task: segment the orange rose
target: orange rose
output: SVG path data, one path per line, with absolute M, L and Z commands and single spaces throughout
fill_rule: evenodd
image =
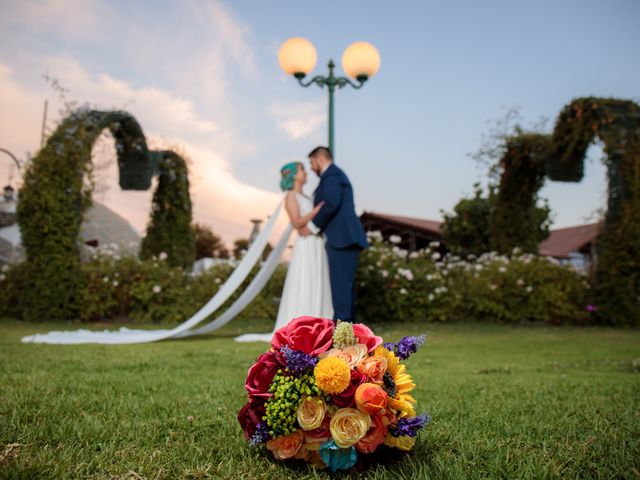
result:
M 355 396 L 355 400 L 357 408 L 364 413 L 372 415 L 379 414 L 384 414 L 387 406 L 388 399 L 388 395 L 379 385 L 371 383 L 364 383 L 356 389 Z
M 374 355 L 363 359 L 356 367 L 357 371 L 367 376 L 367 377 L 370 382 L 382 384 L 384 375 L 387 370 L 387 359 L 384 357 Z
M 267 449 L 273 452 L 274 457 L 279 460 L 282 460 L 292 458 L 298 453 L 302 445 L 303 439 L 303 433 L 299 430 L 291 434 L 282 436 L 269 440 L 266 444 Z
M 364 358 L 367 353 L 367 346 L 362 344 L 358 344 L 356 345 L 348 346 L 341 349 L 333 348 L 319 355 L 319 358 L 331 357 L 334 356 L 340 358 L 346 362 L 352 370 L 354 369 L 359 362 Z
M 388 409 L 385 415 L 378 415 L 372 416 L 372 425 L 367 433 L 355 446 L 358 451 L 365 454 L 374 452 L 377 447 L 384 443 L 388 430 L 388 425 L 394 421 L 395 417 Z

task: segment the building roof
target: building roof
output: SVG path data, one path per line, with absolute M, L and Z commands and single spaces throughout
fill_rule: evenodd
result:
M 440 236 L 441 234 L 441 228 L 442 222 L 415 218 L 411 217 L 383 214 L 365 211 L 361 217 L 362 220 L 369 219 L 379 220 L 395 224 L 402 227 L 406 227 L 422 231 L 426 233 L 434 234 Z
M 600 224 L 594 223 L 585 225 L 557 229 L 551 231 L 549 238 L 542 242 L 539 249 L 540 255 L 550 256 L 558 258 L 566 258 L 573 252 L 581 250 L 595 240 L 599 232 Z M 361 216 L 361 221 L 380 221 L 398 228 L 405 228 L 433 235 L 442 236 L 442 222 L 431 220 L 421 219 L 410 217 L 370 212 L 365 211 Z
M 572 252 L 580 250 L 595 240 L 600 230 L 600 224 L 598 223 L 583 225 L 558 229 L 550 231 L 550 236 L 540 244 L 539 250 L 541 255 L 550 256 L 560 258 L 566 257 Z

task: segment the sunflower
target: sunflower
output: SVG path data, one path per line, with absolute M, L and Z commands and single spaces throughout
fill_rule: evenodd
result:
M 413 405 L 417 402 L 409 393 L 417 386 L 413 383 L 411 376 L 406 371 L 406 366 L 401 363 L 394 353 L 382 346 L 378 346 L 375 350 L 373 355 L 384 357 L 387 361 L 387 371 L 384 377 L 384 385 L 389 397 L 388 403 L 389 407 L 397 412 L 399 419 L 406 416 L 413 417 L 416 415 Z

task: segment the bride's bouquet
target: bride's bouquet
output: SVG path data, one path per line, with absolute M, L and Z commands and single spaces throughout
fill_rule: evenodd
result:
M 327 319 L 311 317 L 299 317 L 274 333 L 271 350 L 261 355 L 249 370 L 245 385 L 249 399 L 237 416 L 247 440 L 254 446 L 264 443 L 277 460 L 298 459 L 335 471 L 349 469 L 384 445 L 404 451 L 412 450 L 418 432 L 429 420 L 428 414 L 416 416 L 415 401 L 410 392 L 416 387 L 401 360 L 405 360 L 424 343 L 424 337 L 404 337 L 399 343 L 386 343 L 363 324 L 337 323 Z

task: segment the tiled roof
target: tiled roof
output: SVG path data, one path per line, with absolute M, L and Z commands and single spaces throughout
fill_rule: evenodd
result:
M 559 258 L 566 257 L 572 252 L 577 251 L 595 240 L 599 232 L 600 223 L 589 224 L 552 230 L 549 237 L 540 244 L 540 255 L 557 257 Z
M 548 239 L 544 241 L 540 244 L 540 254 L 560 258 L 567 257 L 570 253 L 581 249 L 595 240 L 599 232 L 600 223 L 589 224 L 552 230 Z M 402 227 L 414 229 L 428 233 L 441 235 L 441 230 L 442 222 L 431 220 L 421 219 L 410 217 L 370 212 L 365 211 L 360 218 L 364 221 L 367 220 L 377 220 L 390 223 Z
M 415 229 L 422 230 L 429 233 L 442 234 L 440 229 L 442 222 L 420 219 L 411 217 L 392 215 L 369 212 L 365 211 L 360 218 L 364 220 L 369 219 L 380 220 Z

